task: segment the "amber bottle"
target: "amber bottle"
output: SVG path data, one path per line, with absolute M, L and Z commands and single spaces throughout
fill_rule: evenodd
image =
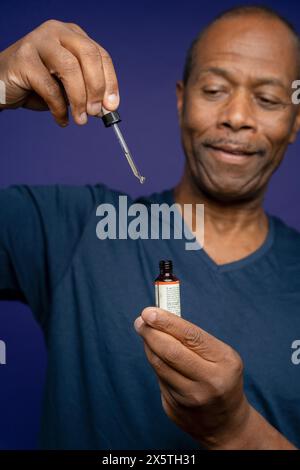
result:
M 156 306 L 163 309 L 175 314 L 181 317 L 180 292 L 180 281 L 173 273 L 173 264 L 171 260 L 161 260 L 159 263 L 160 274 L 155 280 L 155 296 Z

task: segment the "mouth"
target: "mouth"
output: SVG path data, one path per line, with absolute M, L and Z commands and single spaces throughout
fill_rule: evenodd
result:
M 235 164 L 246 164 L 254 157 L 259 155 L 259 152 L 255 151 L 250 151 L 242 147 L 232 146 L 226 146 L 228 145 L 221 146 L 205 145 L 205 147 L 209 149 L 212 153 L 214 157 L 222 161 Z

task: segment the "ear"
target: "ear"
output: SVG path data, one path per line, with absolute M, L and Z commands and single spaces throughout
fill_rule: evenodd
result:
M 182 81 L 182 80 L 176 82 L 176 88 L 177 104 L 178 118 L 181 126 L 183 108 L 184 94 L 184 85 Z
M 296 105 L 297 108 L 295 121 L 293 126 L 291 134 L 289 140 L 289 144 L 293 143 L 296 139 L 298 133 L 300 129 L 300 105 Z

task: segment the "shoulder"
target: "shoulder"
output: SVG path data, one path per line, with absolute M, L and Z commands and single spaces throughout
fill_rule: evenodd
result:
M 271 216 L 271 219 L 274 225 L 274 245 L 275 249 L 280 256 L 289 259 L 293 259 L 297 258 L 300 262 L 300 232 L 295 228 L 290 226 L 286 223 L 280 218 L 275 216 Z
M 74 211 L 89 211 L 95 204 L 99 204 L 103 202 L 109 202 L 113 203 L 117 202 L 120 195 L 125 195 L 129 197 L 126 193 L 113 189 L 102 183 L 97 184 L 74 185 L 64 184 L 36 185 L 29 185 L 23 184 L 13 185 L 0 189 L 0 201 L 1 209 L 6 209 L 10 212 L 15 207 L 20 210 L 35 208 L 41 211 L 46 210 L 48 214 L 52 210 L 57 212 Z

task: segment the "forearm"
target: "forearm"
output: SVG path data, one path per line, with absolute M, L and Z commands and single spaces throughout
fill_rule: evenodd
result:
M 210 447 L 211 450 L 296 450 L 297 448 L 290 442 L 268 422 L 266 420 L 263 416 L 256 411 L 253 407 L 249 406 L 249 412 L 243 425 L 234 435 L 224 439 L 223 442 L 220 442 L 215 445 Z

